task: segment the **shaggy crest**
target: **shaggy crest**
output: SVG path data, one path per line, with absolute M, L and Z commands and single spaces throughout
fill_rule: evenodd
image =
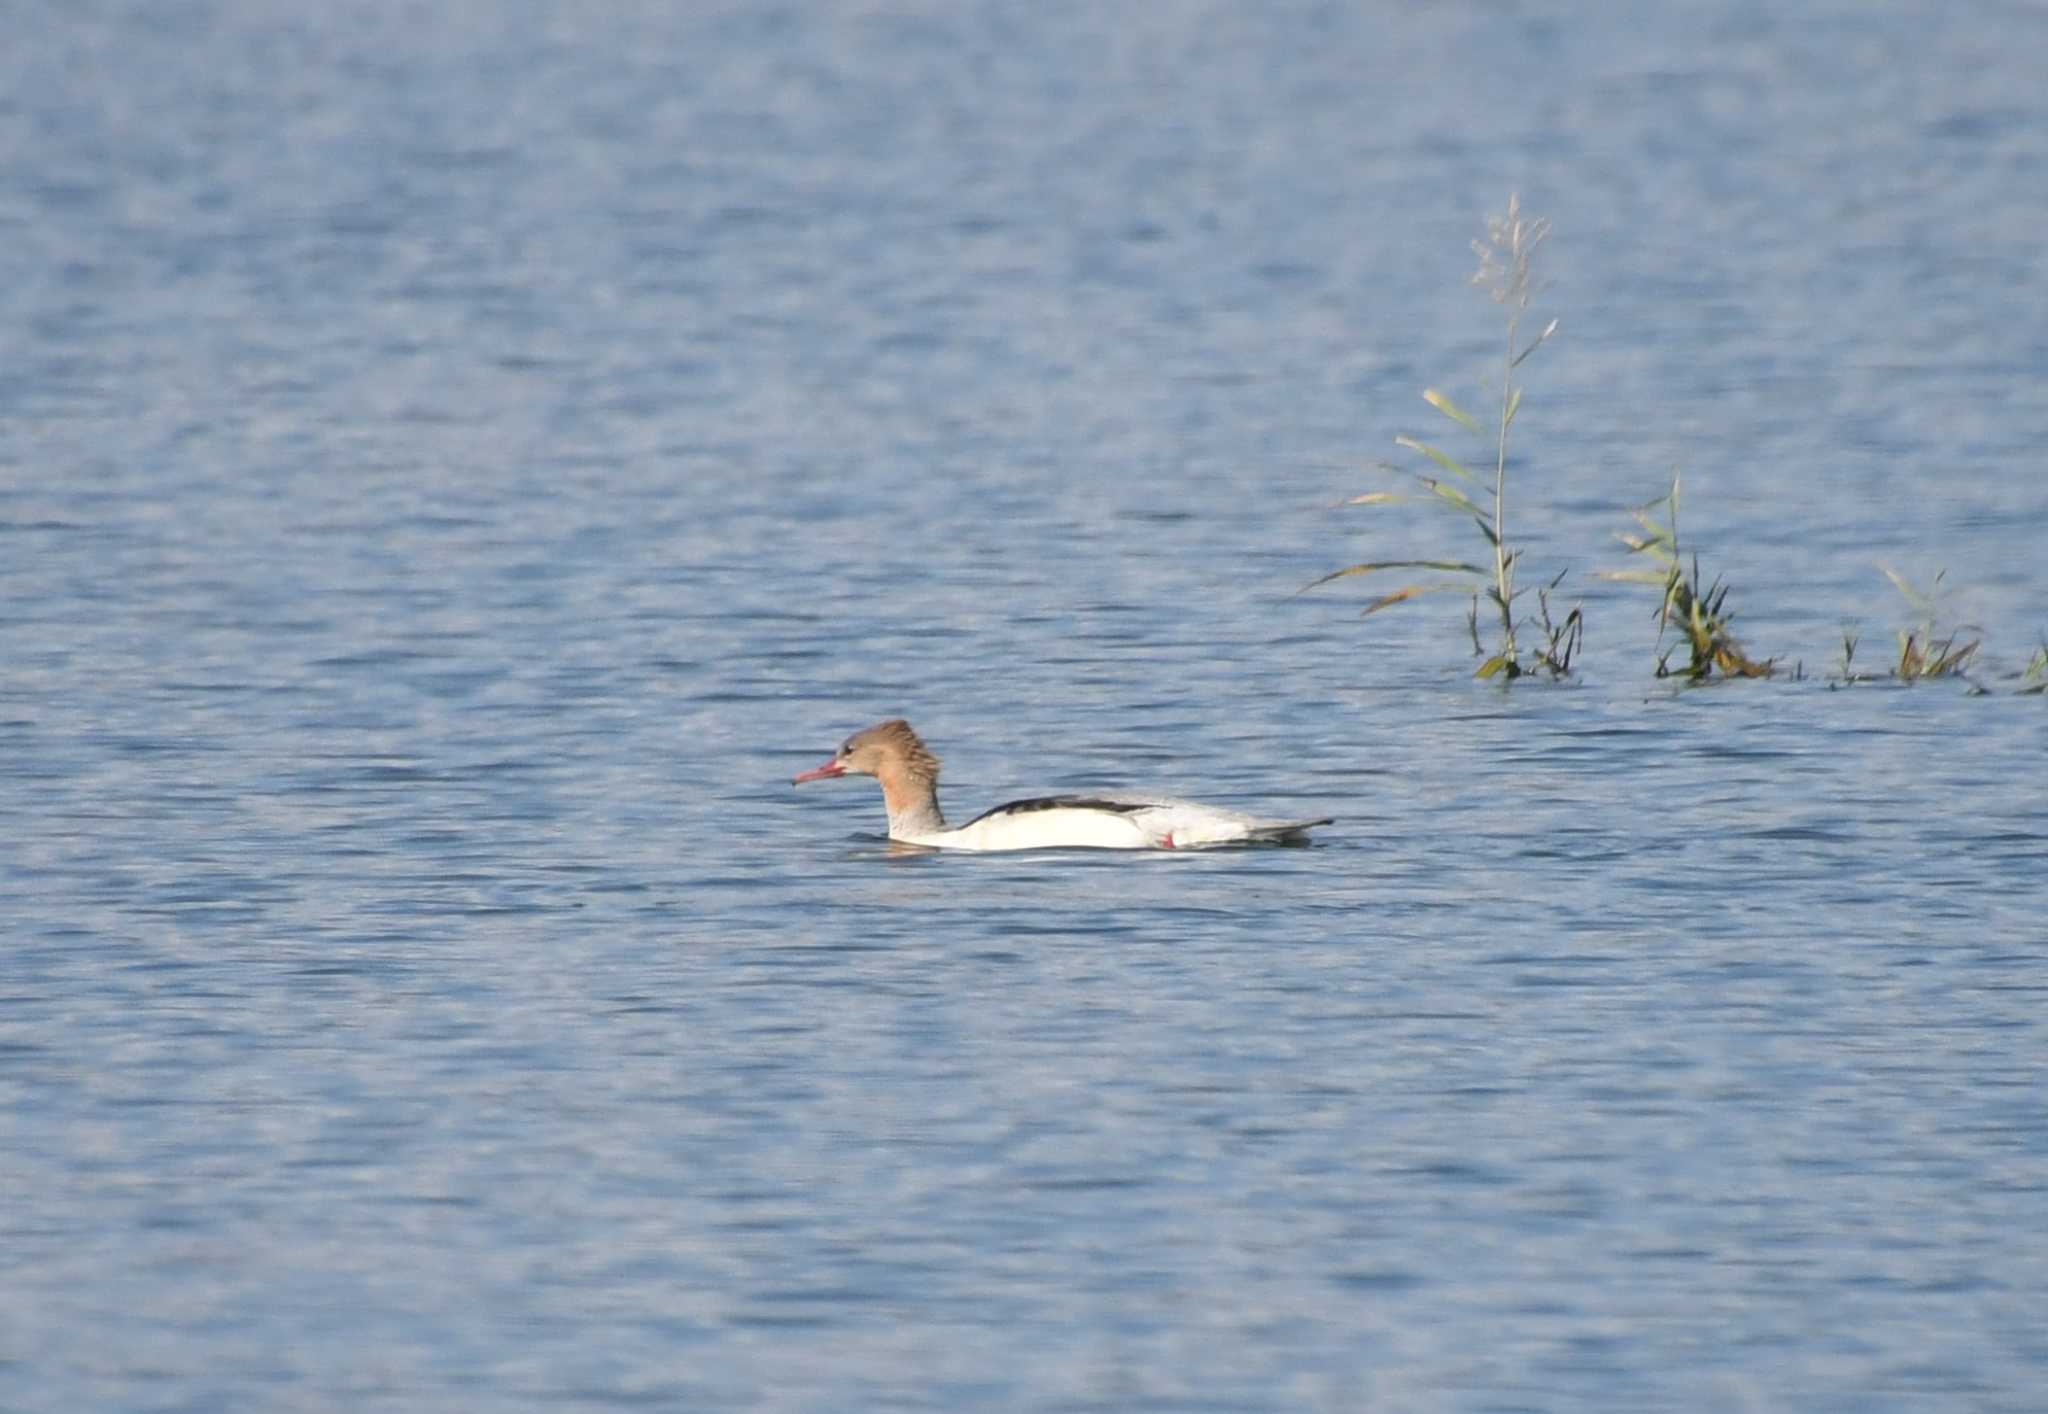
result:
M 888 720 L 860 732 L 850 738 L 842 750 L 849 754 L 863 746 L 870 745 L 900 753 L 904 769 L 914 777 L 927 782 L 937 782 L 941 762 L 925 745 L 904 718 Z

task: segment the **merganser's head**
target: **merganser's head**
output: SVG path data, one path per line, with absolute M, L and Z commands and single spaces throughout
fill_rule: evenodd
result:
M 892 777 L 900 773 L 930 784 L 938 779 L 939 763 L 904 719 L 897 718 L 883 722 L 850 736 L 827 763 L 793 777 L 793 785 L 854 774 Z

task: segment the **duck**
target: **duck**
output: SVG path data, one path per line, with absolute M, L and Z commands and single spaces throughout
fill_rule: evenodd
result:
M 994 807 L 960 826 L 948 827 L 938 803 L 939 761 L 905 719 L 895 717 L 853 734 L 824 764 L 794 776 L 792 785 L 863 774 L 877 778 L 882 789 L 891 841 L 934 849 L 1000 851 L 1046 848 L 1180 849 L 1243 844 L 1307 844 L 1310 829 L 1333 823 L 1333 818 L 1272 819 L 1162 796 L 1114 794 L 1070 794 L 1020 799 Z

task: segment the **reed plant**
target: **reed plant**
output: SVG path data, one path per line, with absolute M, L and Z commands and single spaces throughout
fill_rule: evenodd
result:
M 1669 492 L 1632 511 L 1641 531 L 1617 532 L 1617 537 L 1633 552 L 1659 562 L 1657 568 L 1602 571 L 1600 578 L 1646 584 L 1660 589 L 1660 604 L 1655 616 L 1658 626 L 1656 676 L 1671 677 L 1670 656 L 1683 644 L 1689 656 L 1682 674 L 1697 683 L 1719 673 L 1722 677 L 1763 678 L 1773 676 L 1775 660 L 1756 661 L 1744 651 L 1729 628 L 1733 615 L 1726 605 L 1729 588 L 1719 577 L 1704 586 L 1697 552 L 1686 555 L 1679 538 L 1680 477 L 1675 472 Z M 1675 629 L 1678 642 L 1665 646 L 1665 628 Z M 1853 655 L 1853 641 L 1844 640 L 1847 653 Z
M 1525 343 L 1523 327 L 1540 286 L 1534 278 L 1534 257 L 1551 230 L 1549 220 L 1524 216 L 1517 195 L 1511 195 L 1505 217 L 1488 218 L 1485 239 L 1472 242 L 1480 263 L 1471 280 L 1505 311 L 1498 404 L 1483 423 L 1438 389 L 1426 388 L 1421 396 L 1444 417 L 1490 445 L 1494 461 L 1490 496 L 1482 474 L 1431 442 L 1404 435 L 1395 438 L 1396 444 L 1425 458 L 1442 476 L 1424 470 L 1410 473 L 1422 494 L 1374 490 L 1348 499 L 1344 505 L 1379 505 L 1418 500 L 1472 521 L 1487 548 L 1482 563 L 1452 558 L 1409 558 L 1369 561 L 1344 567 L 1312 582 L 1303 592 L 1340 579 L 1395 570 L 1431 570 L 1457 578 L 1408 584 L 1368 601 L 1362 617 L 1430 593 L 1453 591 L 1471 596 L 1467 620 L 1476 656 L 1483 657 L 1475 676 L 1513 679 L 1540 669 L 1557 678 L 1566 675 L 1583 636 L 1583 613 L 1576 605 L 1560 620 L 1553 617 L 1548 597 L 1563 574 L 1538 591 L 1536 617 L 1518 620 L 1516 574 L 1521 552 L 1510 544 L 1506 532 L 1506 494 L 1510 433 L 1523 398 L 1515 371 L 1558 330 L 1555 317 Z M 1481 638 L 1481 602 L 1496 634 L 1490 656 Z M 1525 656 L 1517 630 L 1525 628 L 1543 641 Z
M 1947 626 L 1940 599 L 1946 571 L 1939 571 L 1924 592 L 1891 566 L 1880 566 L 1881 570 L 1915 611 L 1915 623 L 1895 631 L 1900 651 L 1892 675 L 1905 682 L 1949 676 L 1963 676 L 1981 646 L 1981 635 L 1962 642 L 1963 634 L 1981 632 L 1970 626 Z
M 1339 505 L 1378 506 L 1418 501 L 1470 522 L 1485 545 L 1483 554 L 1371 559 L 1332 571 L 1302 587 L 1301 594 L 1341 579 L 1400 571 L 1431 571 L 1443 577 L 1410 581 L 1369 599 L 1361 617 L 1438 592 L 1468 595 L 1467 624 L 1480 678 L 1516 679 L 1534 672 L 1566 677 L 1583 642 L 1584 616 L 1578 604 L 1557 618 L 1550 597 L 1566 576 L 1561 572 L 1535 591 L 1532 614 L 1516 581 L 1523 553 L 1508 537 L 1507 492 L 1511 434 L 1524 398 L 1517 370 L 1559 330 L 1559 320 L 1551 317 L 1532 338 L 1524 333 L 1543 287 L 1535 277 L 1537 255 L 1552 230 L 1549 220 L 1524 215 L 1517 195 L 1511 195 L 1504 216 L 1488 218 L 1484 238 L 1471 242 L 1479 262 L 1472 279 L 1503 312 L 1497 399 L 1475 416 L 1438 388 L 1425 387 L 1421 397 L 1460 431 L 1484 443 L 1494 465 L 1460 459 L 1435 442 L 1401 434 L 1394 443 L 1422 460 L 1408 468 L 1380 461 L 1380 469 L 1409 477 L 1413 486 L 1364 491 Z M 1701 682 L 1714 678 L 1802 678 L 1803 664 L 1781 670 L 1776 659 L 1754 659 L 1734 635 L 1726 581 L 1704 579 L 1699 555 L 1682 544 L 1679 532 L 1681 478 L 1674 473 L 1668 492 L 1633 511 L 1639 529 L 1618 535 L 1632 553 L 1654 564 L 1602 572 L 1600 578 L 1648 585 L 1657 591 L 1656 675 Z M 1948 626 L 1937 602 L 1943 575 L 1924 593 L 1896 570 L 1879 566 L 1916 612 L 1915 623 L 1898 631 L 1899 655 L 1884 675 L 1907 681 L 1966 674 L 1982 644 L 1977 629 Z M 2048 694 L 2048 638 L 2023 673 L 2022 692 Z M 1868 681 L 1856 668 L 1858 637 L 1843 628 L 1840 681 Z M 1672 665 L 1682 646 L 1683 665 Z
M 1843 683 L 1852 683 L 1867 680 L 1868 675 L 1860 673 L 1854 667 L 1855 655 L 1860 642 L 1859 636 L 1846 623 L 1841 631 L 1841 641 L 1842 647 L 1839 671 L 1839 677 Z

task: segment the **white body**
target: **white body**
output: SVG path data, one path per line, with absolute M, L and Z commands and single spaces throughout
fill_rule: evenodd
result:
M 893 838 L 928 847 L 976 851 L 993 851 L 1069 847 L 1123 849 L 1188 848 L 1274 839 L 1306 829 L 1308 823 L 1268 820 L 1196 803 L 1158 797 L 1092 795 L 1021 801 L 998 807 L 955 829 L 893 834 Z

